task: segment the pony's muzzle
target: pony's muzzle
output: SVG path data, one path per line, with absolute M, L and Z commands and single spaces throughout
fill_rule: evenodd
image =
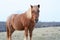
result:
M 35 19 L 36 24 L 38 21 L 38 19 Z

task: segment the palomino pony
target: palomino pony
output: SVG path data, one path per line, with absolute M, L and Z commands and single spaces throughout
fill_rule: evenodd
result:
M 38 22 L 39 12 L 40 5 L 36 5 L 32 6 L 31 4 L 31 7 L 25 12 L 21 14 L 14 14 L 10 16 L 9 17 L 6 22 L 7 35 L 7 40 L 11 40 L 11 36 L 14 31 L 17 30 L 24 30 L 24 36 L 25 36 L 24 40 L 28 40 L 28 30 L 29 32 L 30 40 L 32 40 L 32 34 L 34 27 L 34 25 Z

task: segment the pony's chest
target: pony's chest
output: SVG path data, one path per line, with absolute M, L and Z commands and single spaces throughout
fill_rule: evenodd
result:
M 35 24 L 34 20 L 32 23 L 32 20 L 29 24 L 29 26 L 33 27 Z

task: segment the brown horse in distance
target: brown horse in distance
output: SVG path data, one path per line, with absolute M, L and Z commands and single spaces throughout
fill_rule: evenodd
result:
M 36 5 L 32 6 L 32 4 L 29 9 L 25 12 L 21 14 L 14 14 L 10 16 L 9 16 L 6 22 L 7 35 L 7 40 L 12 40 L 11 37 L 12 33 L 16 30 L 24 30 L 24 34 L 25 38 L 24 40 L 28 40 L 28 30 L 29 32 L 30 40 L 32 40 L 32 34 L 35 24 L 38 22 L 39 12 L 40 5 Z

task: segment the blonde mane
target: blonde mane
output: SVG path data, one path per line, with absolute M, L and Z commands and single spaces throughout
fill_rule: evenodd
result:
M 32 16 L 31 11 L 31 7 L 27 10 L 29 11 L 26 11 L 27 18 L 29 18 L 29 20 Z

